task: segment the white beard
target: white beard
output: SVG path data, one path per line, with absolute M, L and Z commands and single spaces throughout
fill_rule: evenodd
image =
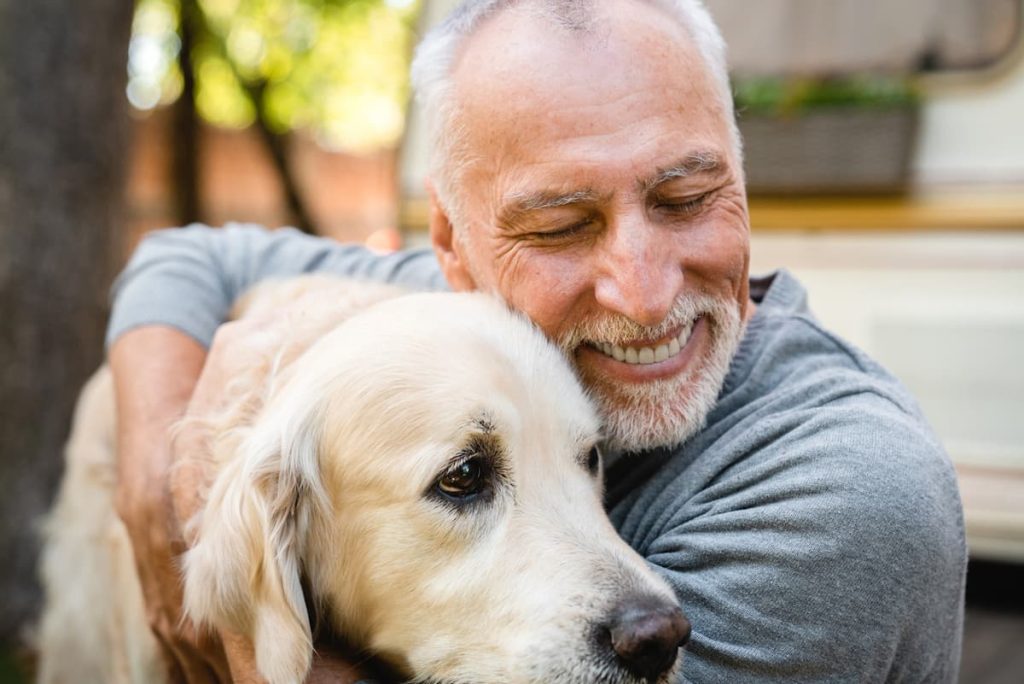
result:
M 558 344 L 571 355 L 581 344 L 599 342 L 621 345 L 639 339 L 658 339 L 699 317 L 704 316 L 709 343 L 701 356 L 691 359 L 686 370 L 676 376 L 647 383 L 620 383 L 592 369 L 578 367 L 583 381 L 596 401 L 603 420 L 608 448 L 613 451 L 632 452 L 679 445 L 702 428 L 716 401 L 743 333 L 743 327 L 738 302 L 700 294 L 680 296 L 666 320 L 656 327 L 642 326 L 625 317 L 615 314 L 582 322 L 564 335 Z

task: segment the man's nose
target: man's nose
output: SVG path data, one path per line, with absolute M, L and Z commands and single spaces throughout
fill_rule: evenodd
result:
M 643 326 L 654 326 L 663 322 L 672 309 L 683 283 L 683 269 L 668 236 L 643 217 L 633 217 L 618 223 L 609 234 L 606 241 L 597 249 L 602 249 L 600 271 L 594 285 L 596 302 L 607 310 L 623 315 Z

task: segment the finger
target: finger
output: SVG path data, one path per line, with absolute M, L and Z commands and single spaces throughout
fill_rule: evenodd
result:
M 197 630 L 189 621 L 179 622 L 179 626 L 167 643 L 173 652 L 182 674 L 183 681 L 189 684 L 215 684 L 219 682 L 228 683 L 232 681 L 221 644 L 216 635 L 207 630 Z
M 378 684 L 370 675 L 374 670 L 368 657 L 359 655 L 344 645 L 335 643 L 328 646 L 320 646 L 315 650 L 310 672 L 306 680 L 306 684 L 358 684 L 362 682 L 366 684 Z
M 183 539 L 189 545 L 193 544 L 195 531 L 190 524 L 201 509 L 204 502 L 209 484 L 210 476 L 207 464 L 194 458 L 182 456 L 170 473 L 170 481 L 171 495 L 175 516 L 182 525 Z
M 208 662 L 203 659 L 201 654 L 190 644 L 177 641 L 175 653 L 178 659 L 178 663 L 183 677 L 182 681 L 188 684 L 214 684 L 229 683 L 231 678 L 220 679 Z
M 206 663 L 218 681 L 227 684 L 234 681 L 223 643 L 216 633 L 211 630 L 203 630 L 196 640 L 197 645 L 204 658 Z
M 155 544 L 145 564 L 140 565 L 138 574 L 145 588 L 147 615 L 149 619 L 151 630 L 156 636 L 164 656 L 169 663 L 171 681 L 192 684 L 213 684 L 231 681 L 219 642 L 216 638 L 199 632 L 181 617 L 182 595 L 177 559 L 184 547 L 180 540 L 167 544 L 165 539 L 165 543 Z
M 178 657 L 175 651 L 166 640 L 164 635 L 154 630 L 151 630 L 157 643 L 160 659 L 163 665 L 167 681 L 174 684 L 178 684 L 185 681 L 185 676 L 180 666 Z
M 238 634 L 227 631 L 222 631 L 221 636 L 230 669 L 233 684 L 262 684 L 262 679 L 257 671 L 254 647 L 250 641 Z
M 230 678 L 218 680 L 190 645 L 177 639 L 176 635 L 170 635 L 160 632 L 154 632 L 165 658 L 167 669 L 168 681 L 177 684 L 218 684 L 222 682 L 230 682 Z

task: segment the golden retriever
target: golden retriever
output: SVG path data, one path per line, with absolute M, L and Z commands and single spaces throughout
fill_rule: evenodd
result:
M 331 627 L 416 682 L 614 684 L 669 683 L 690 629 L 669 587 L 619 538 L 602 509 L 599 418 L 562 353 L 525 319 L 486 294 L 398 294 L 393 288 L 315 277 L 258 289 L 249 302 L 247 315 L 265 316 L 282 336 L 273 353 L 224 393 L 230 400 L 222 415 L 199 417 L 210 431 L 208 458 L 215 472 L 203 510 L 191 526 L 194 542 L 184 561 L 186 611 L 195 622 L 235 630 L 253 639 L 259 672 L 272 684 L 301 683 L 310 666 L 313 644 L 307 605 L 316 605 Z M 157 650 L 147 629 L 128 539 L 113 511 L 114 421 L 110 374 L 101 370 L 83 392 L 68 450 L 67 474 L 49 528 L 43 571 L 49 599 L 40 632 L 42 682 L 159 682 Z

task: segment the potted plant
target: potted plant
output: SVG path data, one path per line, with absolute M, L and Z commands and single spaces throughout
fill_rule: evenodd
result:
M 743 137 L 748 188 L 754 193 L 869 192 L 897 192 L 907 188 L 918 123 L 921 96 L 910 77 L 871 74 L 817 77 L 756 77 L 734 79 L 735 101 L 740 130 Z

